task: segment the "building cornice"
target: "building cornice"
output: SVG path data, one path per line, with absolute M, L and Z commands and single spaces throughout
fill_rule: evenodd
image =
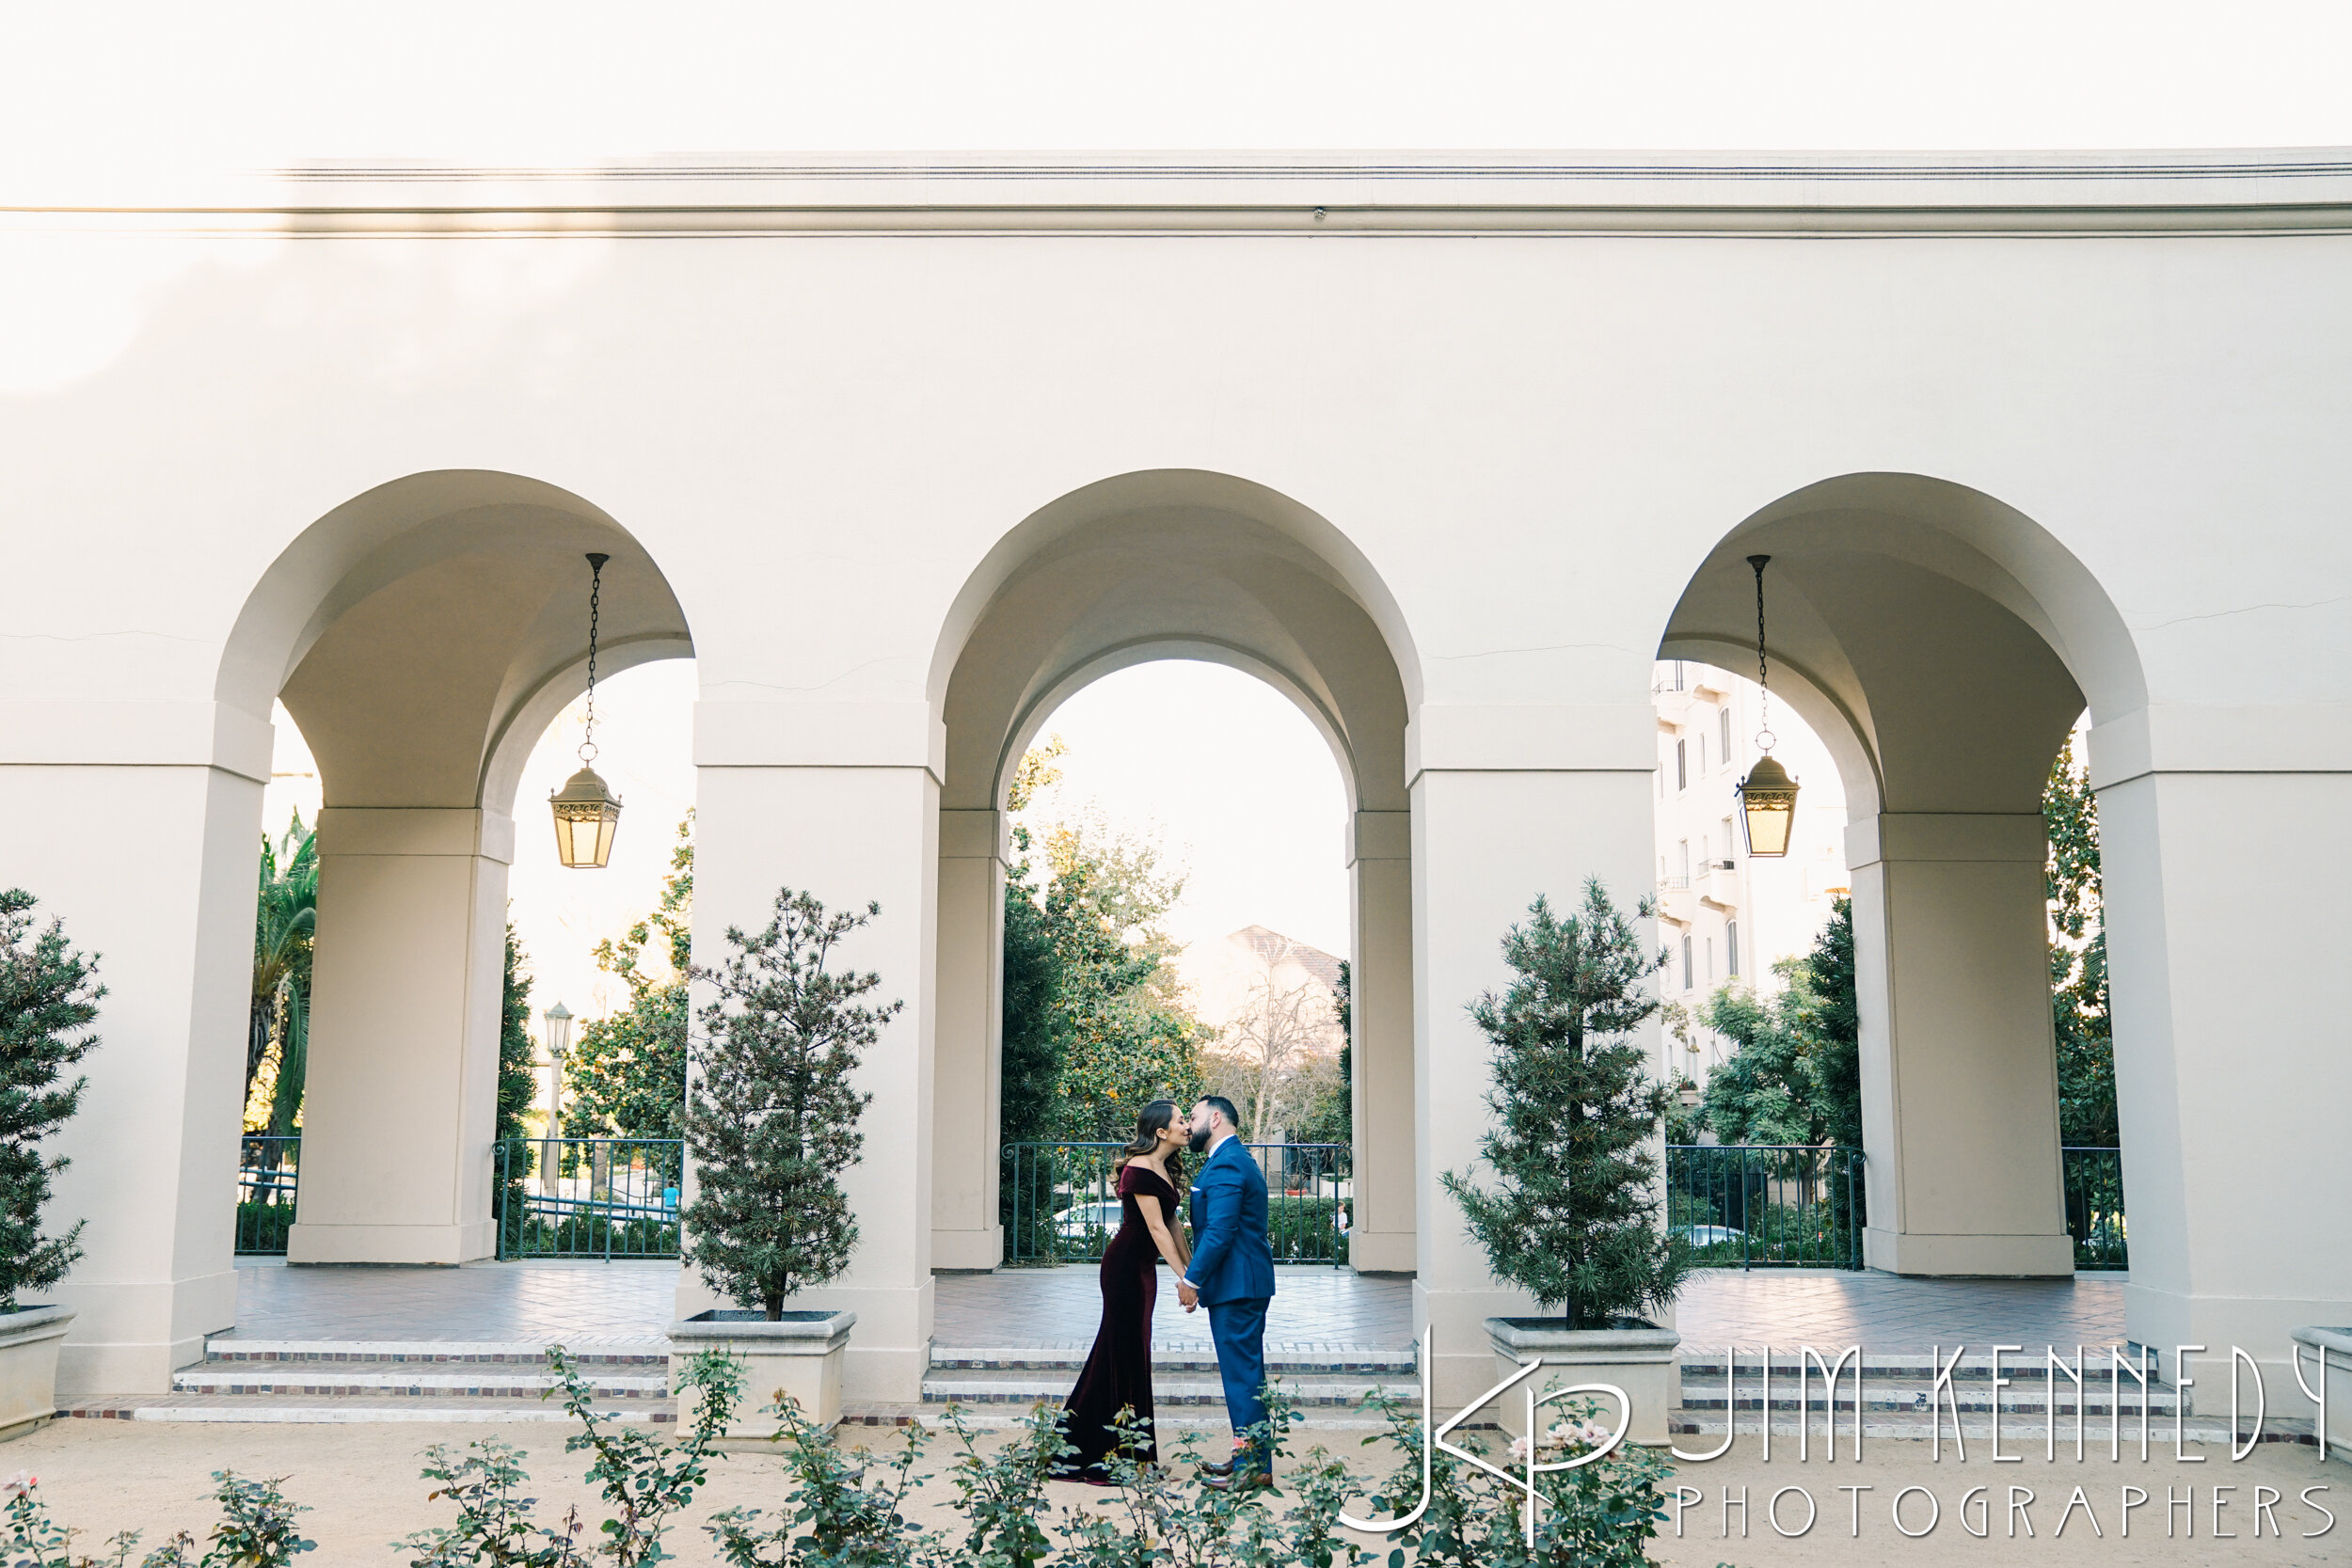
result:
M 386 161 L 330 163 L 215 177 L 162 177 L 95 200 L 0 194 L 10 226 L 308 234 L 598 234 L 664 236 L 783 233 L 1502 233 L 1827 235 L 2322 232 L 2352 230 L 2352 149 L 2122 153 L 1788 154 L 933 155 L 660 158 L 579 167 L 474 167 Z

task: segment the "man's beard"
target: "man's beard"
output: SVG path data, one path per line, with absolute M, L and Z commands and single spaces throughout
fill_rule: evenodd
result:
M 1188 1147 L 1191 1151 L 1197 1154 L 1203 1152 L 1208 1147 L 1211 1134 L 1205 1130 L 1191 1132 L 1188 1140 Z

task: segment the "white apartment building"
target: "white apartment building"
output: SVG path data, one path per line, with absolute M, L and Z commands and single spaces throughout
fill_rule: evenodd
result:
M 1851 887 L 1843 847 L 1848 807 L 1839 775 L 1825 746 L 1783 702 L 1769 706 L 1775 754 L 1800 784 L 1796 828 L 1785 858 L 1750 858 L 1740 816 L 1739 784 L 1761 753 L 1756 738 L 1766 724 L 1756 683 L 1697 661 L 1659 661 L 1654 680 L 1659 752 L 1655 822 L 1660 938 L 1669 957 L 1659 988 L 1670 1009 L 1660 1037 L 1661 1073 L 1669 1084 L 1684 1076 L 1702 1085 L 1732 1049 L 1729 1040 L 1698 1022 L 1708 997 L 1728 982 L 1776 990 L 1775 961 L 1810 951 L 1837 897 Z

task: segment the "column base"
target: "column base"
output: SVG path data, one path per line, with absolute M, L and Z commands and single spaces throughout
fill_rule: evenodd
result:
M 231 1268 L 183 1281 L 150 1285 L 107 1284 L 78 1291 L 71 1280 L 39 1294 L 43 1301 L 72 1307 L 77 1314 L 59 1354 L 56 1391 L 60 1403 L 102 1394 L 169 1392 L 173 1372 L 202 1359 L 206 1336 L 233 1328 L 236 1316 L 237 1272 Z
M 1866 1226 L 1864 1236 L 1866 1264 L 1871 1269 L 1903 1275 L 1967 1277 L 2071 1276 L 2074 1270 L 2072 1238 L 2062 1232 L 2053 1235 L 1928 1234 L 1898 1232 Z
M 1533 1315 L 1538 1310 L 1525 1293 L 1510 1290 L 1439 1291 L 1428 1289 L 1417 1278 L 1413 1294 L 1415 1333 L 1429 1329 L 1431 1385 L 1438 1420 L 1451 1416 L 1489 1388 L 1497 1380 L 1494 1351 L 1486 1323 L 1488 1318 Z
M 996 1268 L 1003 1260 L 1003 1227 L 997 1225 L 972 1230 L 934 1229 L 931 1233 L 931 1264 L 933 1271 L 987 1271 Z
M 2203 1354 L 2191 1355 L 2192 1408 L 2200 1414 L 2224 1411 L 2230 1404 L 2230 1350 L 2241 1346 L 2258 1364 L 2272 1412 L 2304 1416 L 2313 1413 L 2295 1382 L 2288 1362 L 2296 1328 L 2352 1323 L 2352 1301 L 2313 1296 L 2257 1297 L 2180 1292 L 2130 1279 L 2124 1287 L 2127 1337 L 2133 1344 L 2150 1347 L 2163 1382 L 2173 1383 L 2178 1345 L 2205 1345 Z M 2245 1379 L 2240 1391 L 2241 1412 L 2252 1412 L 2251 1379 Z M 2307 1350 L 2304 1377 L 2312 1377 L 2313 1356 Z M 2331 1402 L 2330 1421 L 2337 1418 Z
M 1348 1238 L 1350 1266 L 1359 1273 L 1382 1273 L 1411 1274 L 1417 1269 L 1417 1237 L 1414 1231 L 1373 1231 L 1359 1228 L 1350 1232 Z
M 305 1223 L 297 1219 L 288 1231 L 288 1264 L 368 1264 L 449 1266 L 492 1258 L 496 1250 L 495 1223 L 488 1219 L 466 1225 L 412 1226 L 368 1224 Z

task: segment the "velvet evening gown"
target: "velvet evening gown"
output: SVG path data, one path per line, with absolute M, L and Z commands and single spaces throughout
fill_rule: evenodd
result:
M 1066 1404 L 1065 1440 L 1079 1451 L 1065 1457 L 1055 1472 L 1059 1479 L 1103 1481 L 1109 1478 L 1101 1462 L 1118 1447 L 1115 1424 L 1125 1408 L 1149 1430 L 1153 1415 L 1150 1342 L 1159 1259 L 1152 1233 L 1136 1204 L 1140 1196 L 1159 1199 L 1165 1224 L 1176 1225 L 1178 1195 L 1167 1181 L 1140 1163 L 1131 1163 L 1120 1170 L 1121 1226 L 1105 1249 L 1099 1275 L 1104 1306 L 1102 1322 L 1089 1359 Z M 1148 1438 L 1131 1457 L 1141 1462 L 1157 1462 L 1156 1441 Z

